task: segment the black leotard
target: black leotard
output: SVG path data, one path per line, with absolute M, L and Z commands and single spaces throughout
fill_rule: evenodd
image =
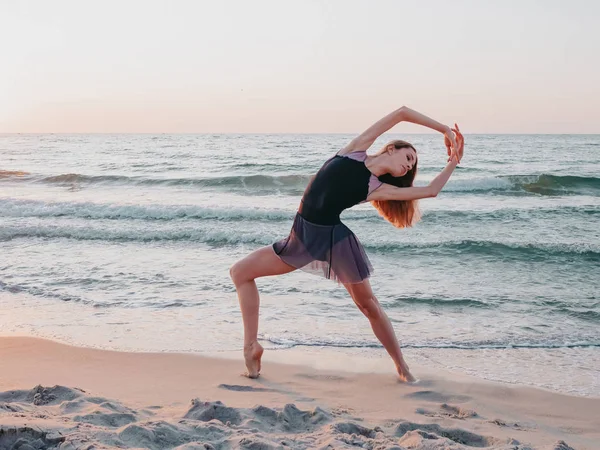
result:
M 340 223 L 340 215 L 342 211 L 366 200 L 373 187 L 372 179 L 377 180 L 363 163 L 367 153 L 361 151 L 342 156 L 337 155 L 327 161 L 310 181 L 304 192 L 298 212 L 307 221 L 320 225 L 334 225 Z

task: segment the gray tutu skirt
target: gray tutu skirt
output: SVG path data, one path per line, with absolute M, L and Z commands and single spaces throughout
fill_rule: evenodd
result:
M 274 251 L 284 262 L 298 269 L 334 280 L 341 284 L 358 283 L 369 277 L 373 269 L 371 264 L 362 245 L 352 231 L 341 222 L 334 225 L 319 225 L 307 221 L 300 214 L 296 214 L 289 236 L 284 239 L 273 244 Z

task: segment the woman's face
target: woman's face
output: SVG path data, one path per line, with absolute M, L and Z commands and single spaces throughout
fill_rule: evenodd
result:
M 409 147 L 405 147 L 400 149 L 394 149 L 390 155 L 391 161 L 391 175 L 395 177 L 400 177 L 404 175 L 413 168 L 417 160 L 416 152 L 413 148 Z

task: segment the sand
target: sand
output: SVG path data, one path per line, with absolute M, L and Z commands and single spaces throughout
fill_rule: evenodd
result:
M 32 337 L 0 337 L 0 449 L 105 449 L 109 448 L 190 449 L 324 449 L 347 448 L 390 449 L 600 449 L 600 399 L 573 397 L 532 388 L 497 384 L 448 373 L 428 373 L 426 368 L 414 368 L 421 381 L 412 385 L 398 383 L 391 368 L 389 373 L 354 372 L 349 370 L 360 362 L 342 358 L 332 364 L 332 353 L 328 354 L 330 370 L 319 370 L 307 365 L 279 364 L 272 361 L 279 356 L 276 351 L 263 365 L 263 373 L 258 380 L 250 380 L 239 375 L 244 368 L 241 360 L 166 353 L 127 353 L 75 347 Z M 317 350 L 295 361 L 322 357 Z

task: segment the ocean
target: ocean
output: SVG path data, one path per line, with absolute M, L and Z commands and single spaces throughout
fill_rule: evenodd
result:
M 4 135 L 0 140 L 0 334 L 25 334 L 51 338 L 79 345 L 121 350 L 214 353 L 242 350 L 242 327 L 237 298 L 227 270 L 236 260 L 287 235 L 306 183 L 319 166 L 354 137 L 340 134 L 217 135 Z M 438 198 L 420 201 L 423 218 L 413 229 L 397 229 L 382 219 L 371 205 L 365 203 L 344 212 L 342 218 L 364 245 L 375 269 L 371 281 L 375 294 L 392 321 L 408 361 L 497 381 L 535 386 L 575 395 L 600 396 L 600 135 L 467 135 L 464 160 Z M 268 351 L 284 352 L 291 348 L 335 348 L 341 353 L 384 355 L 368 324 L 343 287 L 331 281 L 298 271 L 257 281 L 262 296 L 259 338 Z M 374 152 L 388 139 L 401 138 L 413 143 L 419 154 L 418 186 L 433 178 L 445 166 L 446 156 L 441 135 L 387 135 L 372 146 Z

